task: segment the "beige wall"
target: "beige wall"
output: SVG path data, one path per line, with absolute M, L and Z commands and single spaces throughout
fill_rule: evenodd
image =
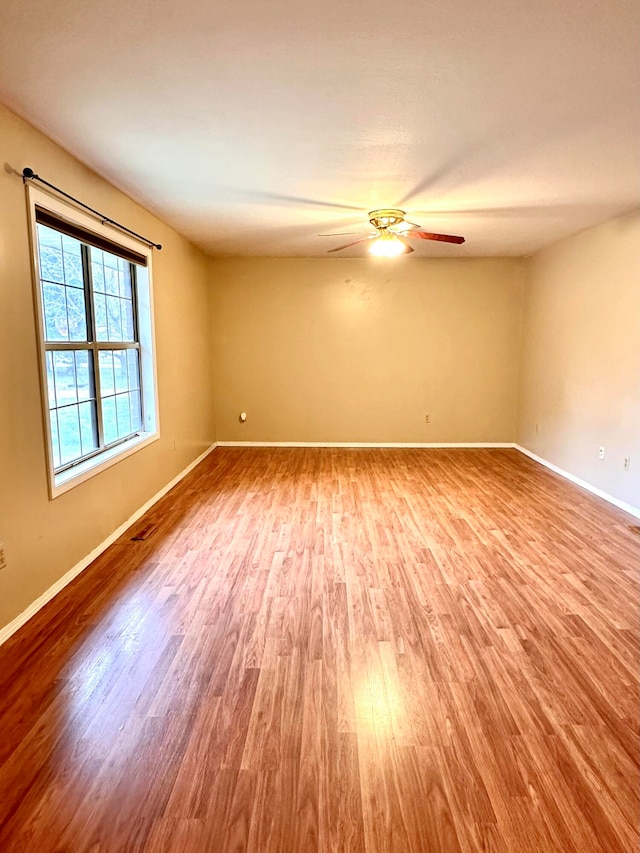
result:
M 529 450 L 613 496 L 640 508 L 640 216 L 636 214 L 609 222 L 539 252 L 528 261 L 523 332 L 523 349 L 518 442 Z M 631 457 L 630 471 L 623 470 L 624 456 Z M 604 462 L 598 459 L 599 446 L 606 447 Z
M 217 438 L 223 440 L 378 442 L 506 442 L 515 441 L 523 266 L 522 260 L 432 260 L 405 258 L 390 262 L 379 259 L 252 259 L 212 260 L 214 356 Z M 247 411 L 247 423 L 239 424 L 238 414 Z M 431 414 L 431 424 L 424 424 L 425 413 Z
M 0 629 L 94 548 L 209 445 L 214 437 L 211 378 L 209 307 L 206 257 L 164 224 L 88 170 L 60 148 L 4 108 L 0 107 L 0 290 L 0 542 L 5 545 L 8 567 L 0 571 Z M 20 171 L 28 165 L 44 177 L 139 232 L 150 235 L 165 247 L 154 255 L 155 312 L 161 439 L 52 501 L 48 499 L 25 196 L 21 180 L 9 170 Z

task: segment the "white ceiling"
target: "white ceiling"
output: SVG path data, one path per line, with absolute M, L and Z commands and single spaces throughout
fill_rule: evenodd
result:
M 415 241 L 416 256 L 521 255 L 633 208 L 640 200 L 640 4 L 635 0 L 448 0 L 444 2 L 369 0 L 298 0 L 102 0 L 2 0 L 0 7 L 0 100 L 212 254 L 319 256 L 347 239 L 316 236 L 324 231 L 359 231 L 372 207 L 401 206 L 426 230 L 465 235 L 464 246 Z M 341 254 L 354 257 L 367 253 L 360 245 Z

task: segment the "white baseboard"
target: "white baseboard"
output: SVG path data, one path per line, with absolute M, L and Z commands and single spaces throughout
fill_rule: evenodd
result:
M 0 630 L 0 646 L 74 579 L 132 525 L 206 457 L 214 450 L 217 444 L 213 443 L 210 447 L 183 470 L 150 499 L 86 556 L 75 565 L 33 602 L 21 613 Z
M 623 510 L 636 518 L 640 518 L 640 509 L 609 494 L 543 458 L 535 454 L 522 446 L 515 444 L 515 449 L 542 465 L 582 488 Z
M 301 447 L 324 448 L 459 448 L 512 448 L 516 446 L 511 442 L 471 442 L 449 443 L 408 443 L 386 442 L 307 442 L 285 441 L 217 441 L 218 446 L 239 447 Z

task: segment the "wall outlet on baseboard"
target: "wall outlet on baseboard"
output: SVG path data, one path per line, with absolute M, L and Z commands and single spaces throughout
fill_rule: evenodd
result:
M 600 446 L 599 451 L 599 458 L 600 460 L 604 460 L 605 458 L 605 448 L 604 446 Z
M 0 570 L 4 569 L 7 565 L 6 556 L 4 545 L 0 544 Z
M 631 457 L 628 456 L 624 457 L 624 461 L 623 466 L 625 471 L 628 471 L 630 467 L 630 458 Z
M 424 418 L 424 422 L 428 424 L 431 422 L 431 418 L 430 414 L 425 414 Z

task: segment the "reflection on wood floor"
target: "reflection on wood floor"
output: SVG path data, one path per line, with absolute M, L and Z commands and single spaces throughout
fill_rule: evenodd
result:
M 638 660 L 637 580 L 640 546 L 633 519 L 545 470 L 513 450 L 218 449 L 0 650 L 0 851 L 17 851 L 279 851 L 358 851 L 630 853 L 638 848 Z M 150 524 L 150 534 L 140 542 L 130 537 Z

